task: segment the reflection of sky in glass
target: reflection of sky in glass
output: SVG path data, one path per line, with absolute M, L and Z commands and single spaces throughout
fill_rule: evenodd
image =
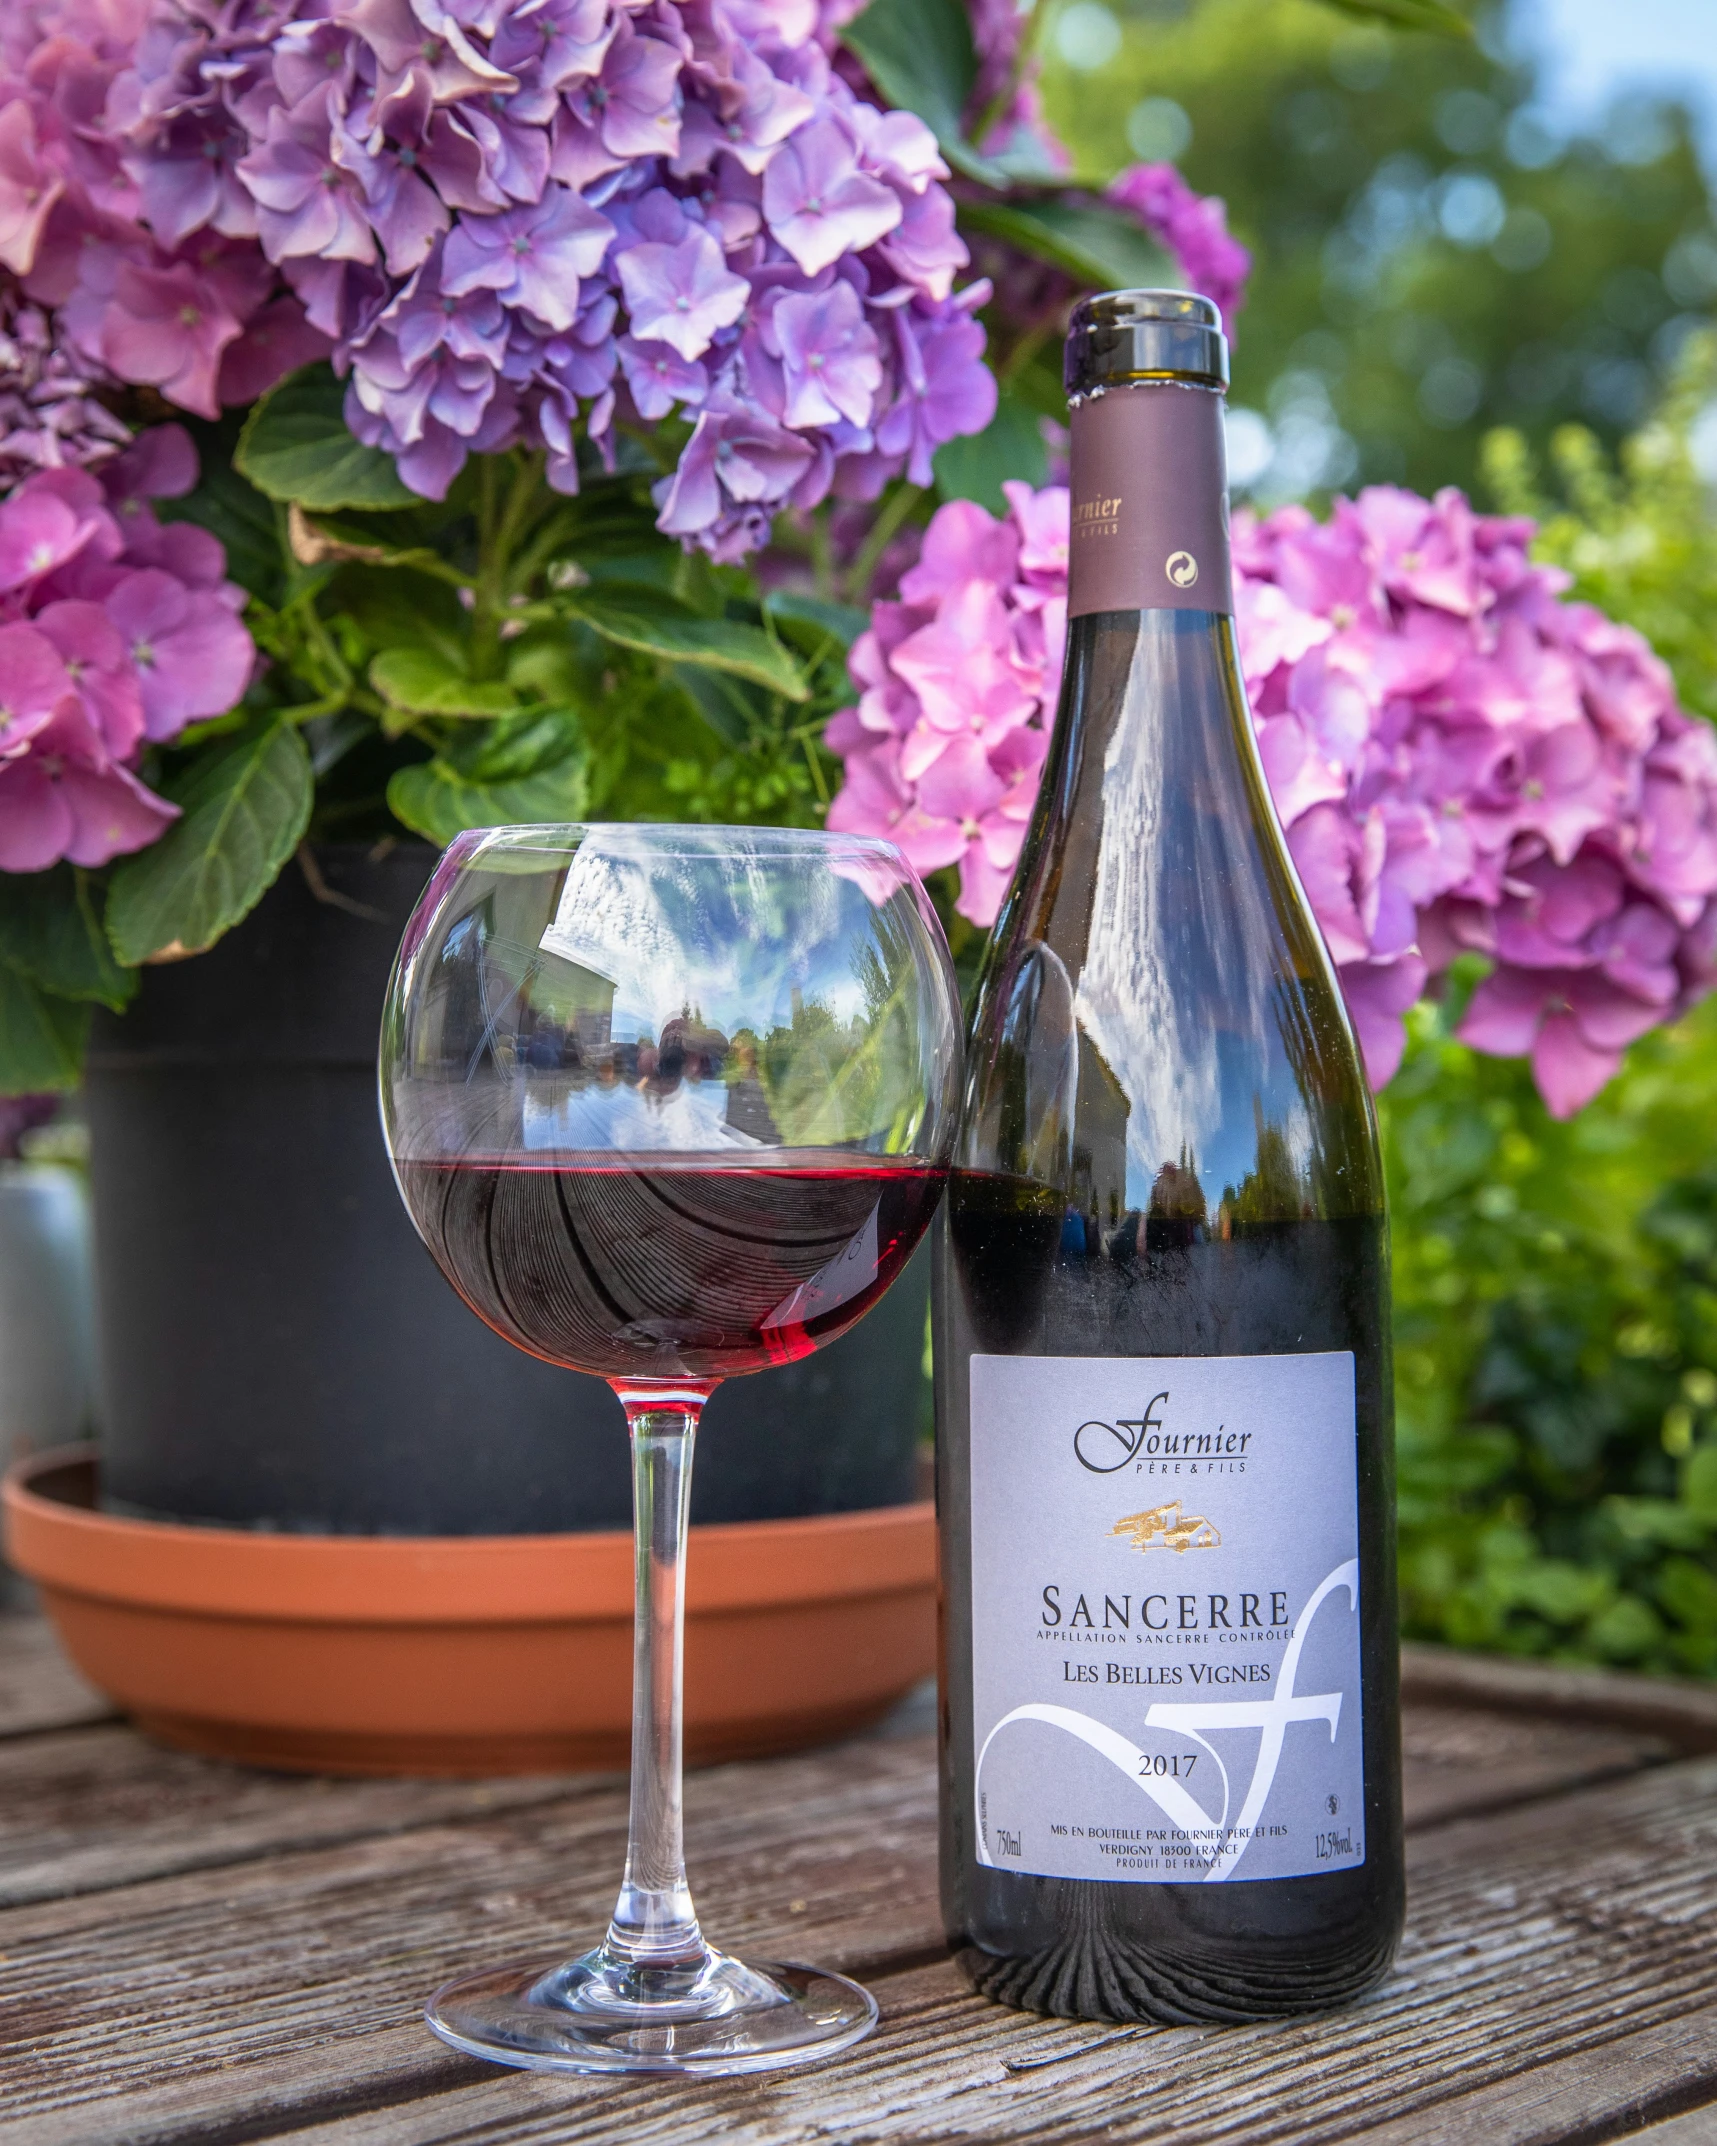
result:
M 1226 878 L 1222 856 L 1201 840 L 1190 802 L 1160 779 L 1162 709 L 1173 706 L 1177 681 L 1163 673 L 1164 652 L 1148 640 L 1136 651 L 1122 712 L 1105 751 L 1103 821 L 1086 961 L 1074 997 L 1075 1016 L 1127 1099 L 1125 1201 L 1131 1208 L 1148 1209 L 1154 1181 L 1165 1164 L 1190 1164 L 1213 1207 L 1227 1186 L 1238 1187 L 1257 1164 L 1259 1112 L 1280 1122 L 1284 1109 L 1304 1118 L 1284 1063 L 1267 989 L 1268 955 L 1248 942 L 1244 915 L 1205 911 L 1195 925 L 1201 899 L 1220 903 Z M 1160 883 L 1165 869 L 1187 874 L 1190 885 Z
M 1140 676 L 1149 649 L 1145 644 L 1105 755 L 1103 793 L 1104 828 L 1088 943 L 1089 953 L 1075 995 L 1075 1016 L 1115 1076 L 1131 1107 L 1127 1123 L 1127 1205 L 1146 1208 L 1156 1174 L 1189 1141 L 1206 1186 L 1222 1163 L 1209 1151 L 1224 1123 L 1223 1099 L 1215 1033 L 1181 992 L 1171 949 L 1161 944 L 1161 902 L 1153 884 L 1166 843 L 1161 792 L 1138 774 L 1153 746 L 1148 731 L 1159 682 Z
M 657 1096 L 629 1083 L 583 1085 L 559 1096 L 527 1087 L 522 1106 L 522 1145 L 526 1150 L 603 1151 L 630 1152 L 669 1149 L 698 1152 L 727 1149 L 758 1150 L 764 1143 L 726 1122 L 730 1091 L 722 1081 L 681 1081 L 666 1096 Z
M 762 1033 L 791 1024 L 795 1000 L 820 1003 L 844 1026 L 866 1013 L 862 984 L 853 973 L 854 951 L 871 943 L 877 920 L 862 887 L 829 871 L 823 856 L 747 856 L 728 847 L 665 853 L 620 829 L 603 828 L 587 837 L 568 868 L 556 914 L 540 941 L 543 949 L 614 983 L 613 1034 L 616 1042 L 659 1037 L 664 1023 L 689 1010 L 730 1036 L 743 1027 Z

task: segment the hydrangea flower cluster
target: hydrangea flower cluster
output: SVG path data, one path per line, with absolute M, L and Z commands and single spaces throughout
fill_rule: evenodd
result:
M 1046 751 L 1065 642 L 1069 511 L 1067 490 L 1009 483 L 1007 517 L 999 522 L 976 502 L 950 501 L 930 521 L 918 561 L 901 579 L 898 600 L 880 600 L 851 652 L 850 671 L 863 690 L 858 704 L 834 716 L 824 741 L 846 760 L 846 781 L 829 809 L 828 825 L 836 830 L 887 835 L 921 872 L 958 865 L 960 913 L 986 927 L 994 919 L 1020 853 Z
M 62 225 L 82 267 L 52 270 L 78 348 L 195 409 L 258 392 L 252 348 L 263 331 L 300 363 L 310 341 L 349 376 L 348 419 L 359 437 L 394 454 L 413 489 L 440 498 L 468 455 L 524 441 L 546 448 L 551 482 L 576 489 L 575 422 L 604 443 L 622 394 L 647 422 L 683 412 L 695 426 L 678 468 L 658 492 L 662 528 L 728 559 L 759 544 L 775 511 L 827 496 L 870 498 L 900 470 L 926 484 L 937 445 L 987 424 L 996 394 L 973 313 L 985 287 L 953 291 L 966 260 L 935 139 L 919 119 L 868 104 L 832 69 L 810 0 L 230 0 L 158 0 L 132 56 L 101 99 L 88 52 L 93 168 L 70 215 L 50 217 L 37 246 L 21 227 L 31 173 L 0 160 L 0 228 L 17 227 L 11 263 L 60 262 Z M 50 67 L 33 60 L 12 129 L 33 142 Z M 117 237 L 118 218 L 141 218 L 153 240 Z
M 1717 985 L 1717 737 L 1679 708 L 1670 676 L 1638 634 L 1563 596 L 1568 577 L 1528 560 L 1529 521 L 1480 516 L 1452 489 L 1432 500 L 1378 487 L 1338 503 L 1324 525 L 1298 506 L 1233 523 L 1238 635 L 1264 765 L 1291 851 L 1341 978 L 1374 1086 L 1390 1079 L 1404 1050 L 1403 1016 L 1435 975 L 1468 950 L 1491 959 L 1457 1033 L 1495 1055 L 1527 1055 L 1550 1110 L 1572 1116 L 1612 1077 L 1628 1044 Z M 922 560 L 852 650 L 860 703 L 836 717 L 826 737 L 848 766 L 829 824 L 893 837 L 921 870 L 960 865 L 960 911 L 982 925 L 994 920 L 1032 807 L 1064 627 L 1068 494 L 1013 486 L 1005 522 L 969 505 L 944 507 L 930 526 Z
M 37 872 L 63 859 L 91 867 L 154 842 L 179 810 L 149 790 L 133 771 L 144 745 L 173 739 L 188 722 L 225 713 L 240 699 L 250 678 L 256 652 L 240 617 L 245 593 L 225 579 L 225 550 L 215 538 L 191 524 L 161 524 L 149 501 L 188 492 L 198 476 L 194 449 L 181 427 L 165 426 L 143 435 L 99 470 L 52 469 L 30 476 L 0 504 L 0 871 Z
M 1639 635 L 1584 604 L 1563 602 L 1568 576 L 1529 561 L 1530 521 L 1481 516 L 1452 488 L 1430 502 L 1390 487 L 1339 502 L 1326 525 L 1293 505 L 1260 522 L 1236 515 L 1237 623 L 1262 754 L 1291 850 L 1338 967 L 1375 1084 L 1388 1080 L 1403 1052 L 1402 1014 L 1462 951 L 1492 958 L 1457 1033 L 1494 1055 L 1530 1055 L 1538 1087 L 1555 1115 L 1572 1116 L 1613 1076 L 1625 1046 L 1717 983 L 1717 737 L 1679 708 L 1670 674 Z

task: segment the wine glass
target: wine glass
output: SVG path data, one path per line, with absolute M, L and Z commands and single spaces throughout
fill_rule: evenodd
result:
M 900 852 L 882 841 L 797 830 L 596 824 L 502 828 L 461 834 L 447 850 L 406 928 L 385 1004 L 379 1063 L 382 1120 L 401 1195 L 433 1256 L 467 1305 L 504 1338 L 546 1360 L 606 1377 L 625 1408 L 633 1448 L 636 1584 L 630 1833 L 618 1901 L 604 1941 L 570 1962 L 482 1971 L 444 1985 L 429 2002 L 428 2024 L 453 2047 L 513 2066 L 568 2071 L 727 2074 L 805 2062 L 857 2041 L 876 2021 L 875 2001 L 848 1979 L 799 1964 L 741 1962 L 705 1942 L 685 1879 L 681 1816 L 682 1579 L 693 1441 L 702 1405 L 721 1378 L 795 1360 L 850 1328 L 886 1291 L 925 1230 L 943 1187 L 957 1112 L 959 1006 L 936 915 Z

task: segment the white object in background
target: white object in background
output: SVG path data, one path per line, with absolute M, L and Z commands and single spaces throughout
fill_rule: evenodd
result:
M 8 1465 L 23 1454 L 86 1437 L 90 1426 L 93 1377 L 91 1254 L 87 1194 L 80 1174 L 56 1164 L 0 1162 L 0 1462 Z

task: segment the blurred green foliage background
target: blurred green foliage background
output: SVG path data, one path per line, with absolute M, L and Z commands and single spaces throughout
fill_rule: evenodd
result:
M 1685 112 L 1622 97 L 1597 133 L 1560 144 L 1540 119 L 1533 68 L 1510 54 L 1504 10 L 1480 7 L 1473 42 L 1389 30 L 1306 0 L 1060 0 L 1044 32 L 1048 113 L 1088 176 L 1103 181 L 1125 162 L 1172 157 L 1195 187 L 1227 200 L 1231 228 L 1255 250 L 1255 270 L 1235 352 L 1233 404 L 1266 420 L 1273 454 L 1234 457 L 1264 502 L 1372 482 L 1474 485 L 1483 434 L 1498 423 L 1518 426 L 1541 444 L 1561 422 L 1584 421 L 1610 443 L 1644 420 L 1684 338 L 1717 296 L 1717 228 Z
M 1717 230 L 1686 113 L 1623 98 L 1590 136 L 1560 141 L 1541 123 L 1533 67 L 1512 55 L 1500 10 L 1479 11 L 1472 45 L 1360 24 L 1310 0 L 1063 0 L 1046 27 L 1049 113 L 1095 182 L 1129 161 L 1174 158 L 1199 190 L 1220 194 L 1257 261 L 1235 360 L 1235 472 L 1261 507 L 1381 481 L 1466 487 L 1481 504 L 1540 517 L 1539 553 L 1568 568 L 1577 593 L 1642 630 L 1674 669 L 1685 707 L 1717 720 L 1717 339 Z M 1717 999 L 1635 1047 L 1620 1077 L 1573 1122 L 1551 1120 L 1523 1063 L 1482 1058 L 1451 1039 L 1472 976 L 1457 975 L 1445 1002 L 1419 1008 L 1405 1065 L 1380 1100 L 1393 1207 L 1403 1600 L 1408 1633 L 1473 1647 L 1717 1677 Z

